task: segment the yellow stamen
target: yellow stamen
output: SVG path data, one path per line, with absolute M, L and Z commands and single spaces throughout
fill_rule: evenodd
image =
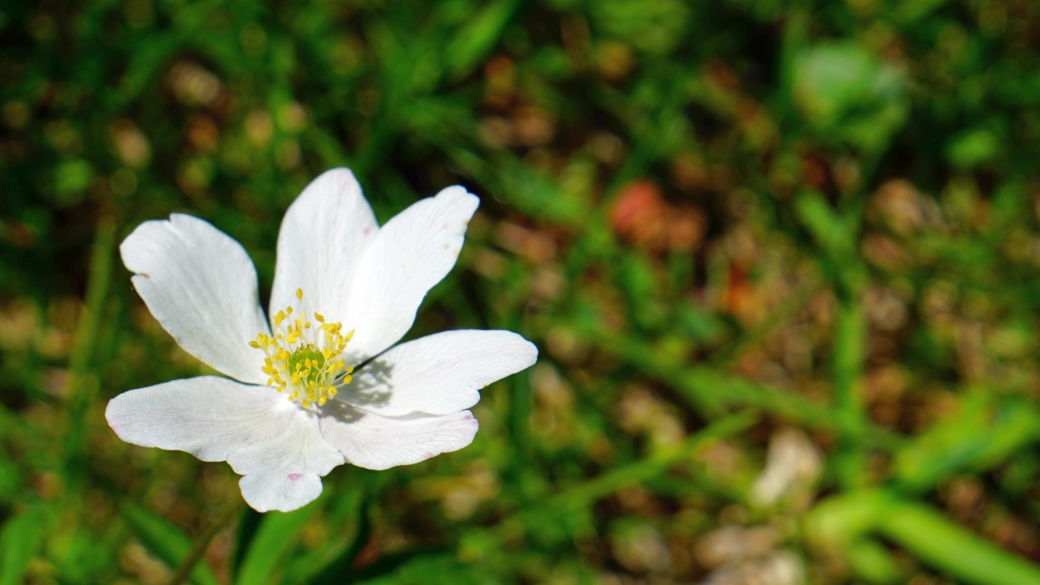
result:
M 348 367 L 341 355 L 353 335 L 353 330 L 345 335 L 341 333 L 342 327 L 341 323 L 326 323 L 324 316 L 319 313 L 313 313 L 317 328 L 301 311 L 298 318 L 291 318 L 295 308 L 291 305 L 273 315 L 273 336 L 262 333 L 249 343 L 250 347 L 264 351 L 265 357 L 261 370 L 268 376 L 267 384 L 279 392 L 286 392 L 289 399 L 300 404 L 304 408 L 309 408 L 313 405 L 322 406 L 337 393 L 336 385 L 350 383 L 353 367 Z M 303 289 L 296 289 L 296 301 L 303 301 Z

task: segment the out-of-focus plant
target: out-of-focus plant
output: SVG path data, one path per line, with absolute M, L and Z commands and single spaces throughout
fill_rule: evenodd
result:
M 71 7 L 14 1 L 0 10 L 0 583 L 159 583 L 181 578 L 200 583 L 568 583 L 699 582 L 1040 583 L 1037 316 L 1040 310 L 1036 160 L 1040 159 L 1040 85 L 1037 38 L 1040 10 L 1027 2 L 988 0 L 797 2 L 726 0 L 711 3 L 460 0 L 423 4 L 295 2 L 268 6 L 220 1 L 130 0 Z M 242 243 L 256 263 L 262 301 L 271 296 L 279 218 L 311 177 L 337 165 L 355 169 L 380 221 L 444 185 L 459 183 L 482 198 L 455 271 L 422 302 L 412 336 L 461 327 L 515 329 L 540 347 L 540 361 L 530 372 L 487 387 L 475 412 L 483 427 L 472 445 L 454 456 L 378 473 L 349 467 L 331 476 L 316 502 L 285 515 L 239 511 L 235 474 L 184 455 L 136 448 L 119 442 L 104 423 L 103 405 L 121 390 L 210 373 L 176 346 L 139 305 L 116 258 L 116 245 L 140 222 L 181 210 L 210 221 Z

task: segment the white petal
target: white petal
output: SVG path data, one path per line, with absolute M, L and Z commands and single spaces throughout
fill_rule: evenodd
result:
M 471 443 L 478 429 L 479 424 L 468 410 L 444 416 L 415 415 L 393 418 L 366 412 L 342 403 L 335 403 L 336 409 L 329 409 L 321 419 L 321 430 L 325 439 L 341 451 L 349 463 L 368 469 L 382 470 L 397 466 L 418 463 L 439 454 L 460 449 Z
M 480 400 L 479 390 L 489 384 L 533 365 L 537 358 L 537 348 L 518 334 L 507 331 L 456 330 L 431 335 L 393 347 L 358 371 L 350 385 L 342 389 L 336 398 L 357 406 L 367 411 L 386 416 L 401 416 L 416 412 L 434 415 L 446 415 L 470 408 Z
M 315 473 L 287 475 L 281 472 L 246 474 L 239 482 L 243 497 L 252 508 L 259 512 L 277 511 L 290 512 L 310 503 L 319 497 L 323 489 L 321 478 Z
M 296 289 L 304 289 L 304 298 L 301 307 L 309 317 L 315 311 L 322 313 L 329 322 L 343 322 L 355 269 L 364 252 L 379 230 L 375 217 L 352 172 L 344 167 L 327 171 L 311 182 L 288 209 L 281 225 L 277 247 L 277 263 L 270 305 L 270 315 L 297 303 Z M 345 322 L 345 332 L 352 328 Z
M 411 327 L 417 310 L 426 293 L 451 270 L 462 248 L 466 228 L 479 203 L 478 199 L 460 186 L 443 189 L 437 196 L 417 202 L 389 221 L 368 248 L 355 273 L 352 292 L 348 306 L 348 317 L 343 323 L 345 330 L 355 329 L 355 335 L 349 346 L 351 353 L 362 358 L 374 356 L 400 339 Z
M 245 382 L 264 383 L 267 377 L 261 372 L 264 354 L 248 345 L 259 333 L 268 331 L 268 325 L 258 302 L 256 271 L 245 250 L 234 240 L 205 221 L 185 214 L 172 214 L 169 220 L 147 221 L 135 229 L 121 244 L 120 251 L 125 266 L 134 273 L 133 284 L 153 315 L 185 351 L 222 373 Z
M 315 499 L 321 492 L 320 477 L 344 462 L 343 455 L 321 437 L 317 417 L 299 408 L 269 387 L 244 385 L 221 377 L 206 376 L 175 381 L 126 392 L 110 400 L 106 410 L 106 417 L 111 427 L 122 440 L 136 445 L 189 452 L 204 461 L 227 461 L 237 473 L 245 475 L 240 484 L 245 500 L 258 511 L 297 509 Z

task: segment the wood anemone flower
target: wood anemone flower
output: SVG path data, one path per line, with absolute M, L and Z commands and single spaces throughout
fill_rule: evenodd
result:
M 322 491 L 321 478 L 343 463 L 379 470 L 414 463 L 470 445 L 479 426 L 470 411 L 484 386 L 535 364 L 538 349 L 522 337 L 509 331 L 463 330 L 443 332 L 395 345 L 411 327 L 422 299 L 452 268 L 463 245 L 465 230 L 480 200 L 457 185 L 416 203 L 380 227 L 352 172 L 334 168 L 315 179 L 288 209 L 281 226 L 277 246 L 277 262 L 268 320 L 259 305 L 256 270 L 242 246 L 207 222 L 182 213 L 143 223 L 119 246 L 123 262 L 133 274 L 132 283 L 154 316 L 187 352 L 224 375 L 187 378 L 126 392 L 109 401 L 105 417 L 120 439 L 136 445 L 189 452 L 204 461 L 227 461 L 238 475 L 244 500 L 257 511 L 292 511 L 314 500 Z

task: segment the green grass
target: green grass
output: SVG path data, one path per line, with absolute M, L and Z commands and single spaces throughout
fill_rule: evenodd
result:
M 808 583 L 1040 584 L 1040 364 L 1036 331 L 1040 314 L 1040 8 L 997 0 L 628 2 L 620 0 L 251 3 L 238 1 L 129 0 L 68 6 L 14 1 L 0 10 L 0 583 L 165 583 L 179 571 L 195 583 L 686 583 L 782 566 Z M 138 223 L 180 211 L 202 217 L 243 243 L 257 265 L 264 301 L 270 291 L 279 218 L 311 177 L 340 164 L 355 170 L 381 222 L 446 185 L 461 183 L 483 200 L 455 271 L 427 297 L 410 337 L 453 328 L 508 328 L 541 348 L 536 367 L 484 389 L 475 444 L 414 466 L 376 472 L 345 466 L 329 474 L 321 499 L 297 512 L 262 516 L 244 508 L 229 466 L 121 443 L 103 420 L 106 401 L 123 391 L 204 372 L 147 313 L 118 258 L 117 245 Z

